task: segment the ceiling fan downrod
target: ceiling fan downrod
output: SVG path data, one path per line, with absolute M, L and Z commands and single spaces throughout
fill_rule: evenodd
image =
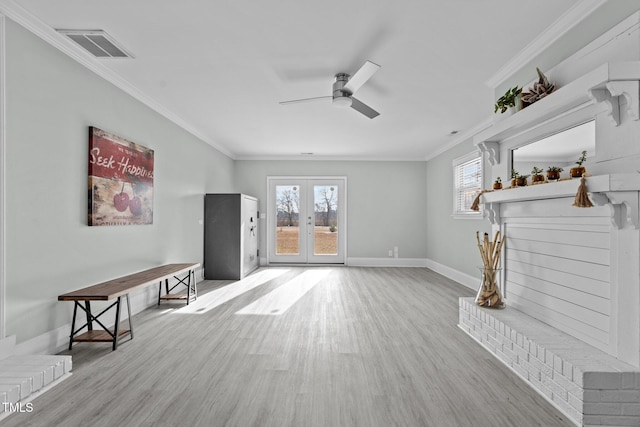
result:
M 351 93 L 343 89 L 347 83 L 351 75 L 344 73 L 339 73 L 335 75 L 335 81 L 333 85 L 333 91 L 332 93 L 333 97 L 332 101 L 334 106 L 345 107 L 350 107 L 352 104 Z

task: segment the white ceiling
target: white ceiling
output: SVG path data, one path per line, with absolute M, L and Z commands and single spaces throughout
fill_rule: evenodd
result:
M 467 132 L 492 117 L 494 97 L 486 82 L 579 0 L 458 0 L 438 1 L 398 0 L 392 1 L 352 0 L 340 1 L 270 0 L 178 0 L 8 0 L 53 29 L 103 29 L 134 55 L 135 59 L 90 59 L 141 93 L 192 132 L 234 158 L 288 158 L 312 151 L 318 158 L 367 159 L 425 159 L 452 141 L 451 131 Z M 334 75 L 339 72 L 354 73 L 367 59 L 383 66 L 356 94 L 357 98 L 381 113 L 376 119 L 369 119 L 354 110 L 334 107 L 330 101 L 282 106 L 278 101 L 330 95 Z

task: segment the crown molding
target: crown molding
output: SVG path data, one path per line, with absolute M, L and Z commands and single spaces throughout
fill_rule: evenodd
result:
M 469 129 L 461 133 L 456 135 L 456 138 L 446 143 L 441 146 L 436 150 L 429 154 L 424 160 L 428 161 L 438 156 L 451 149 L 459 144 L 469 140 L 475 135 L 480 132 L 490 127 L 493 123 L 493 118 L 488 118 Z
M 65 37 L 57 33 L 54 29 L 19 5 L 13 0 L 0 0 L 0 13 L 9 18 L 85 67 L 175 124 L 199 139 L 205 142 L 228 157 L 235 160 L 235 155 L 211 139 L 194 126 L 189 123 L 154 99 L 150 97 L 119 75 L 105 66 L 98 60 L 86 53 Z
M 581 0 L 567 11 L 501 68 L 498 72 L 488 79 L 484 84 L 494 89 L 527 64 L 529 60 L 542 52 L 559 39 L 601 6 L 609 0 Z
M 279 156 L 261 155 L 257 155 L 253 156 L 238 156 L 233 160 L 240 161 L 339 161 L 343 162 L 351 161 L 356 162 L 360 161 L 373 162 L 423 162 L 424 160 L 419 157 L 390 157 L 386 158 L 367 156 L 342 156 L 320 155 L 315 155 L 311 156 L 307 155 L 283 155 Z

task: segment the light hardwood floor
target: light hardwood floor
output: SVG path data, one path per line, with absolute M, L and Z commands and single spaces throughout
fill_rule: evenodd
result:
M 135 339 L 123 342 L 114 353 L 109 344 L 79 343 L 73 349 L 73 376 L 33 401 L 33 412 L 13 415 L 2 421 L 3 427 L 20 426 L 341 426 L 492 426 L 569 426 L 573 424 L 457 327 L 458 296 L 471 296 L 474 292 L 429 270 L 418 268 L 321 268 L 312 270 L 327 274 L 315 285 L 306 280 L 308 291 L 281 314 L 238 314 L 254 302 L 255 313 L 274 305 L 268 294 L 279 287 L 294 286 L 307 269 L 285 267 L 277 269 L 261 268 L 257 274 L 282 274 L 263 284 L 246 286 L 247 291 L 217 306 L 206 297 L 223 293 L 228 281 L 206 281 L 199 284 L 199 305 L 187 310 L 177 303 L 151 308 L 134 317 Z

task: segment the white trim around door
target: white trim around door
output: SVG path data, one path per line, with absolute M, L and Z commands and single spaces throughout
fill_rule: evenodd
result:
M 280 176 L 276 177 L 267 177 L 267 264 L 346 264 L 347 242 L 347 179 L 343 176 Z

